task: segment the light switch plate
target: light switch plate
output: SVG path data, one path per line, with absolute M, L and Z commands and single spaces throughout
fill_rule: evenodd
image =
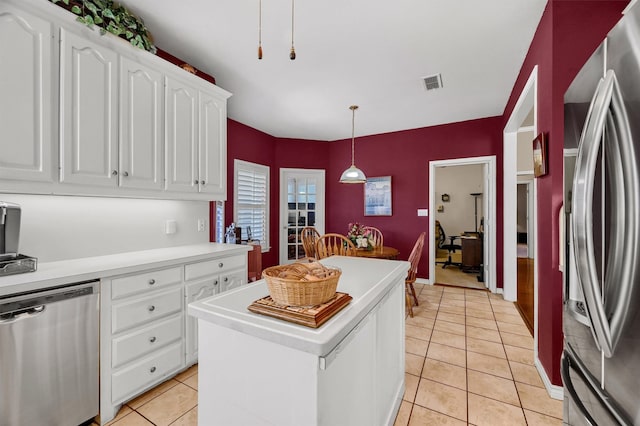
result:
M 428 209 L 418 209 L 417 211 L 417 215 L 420 217 L 427 217 L 428 215 Z

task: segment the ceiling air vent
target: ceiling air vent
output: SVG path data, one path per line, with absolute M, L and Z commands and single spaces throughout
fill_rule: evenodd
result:
M 436 74 L 431 76 L 423 77 L 423 83 L 427 91 L 441 88 L 443 87 L 441 74 Z

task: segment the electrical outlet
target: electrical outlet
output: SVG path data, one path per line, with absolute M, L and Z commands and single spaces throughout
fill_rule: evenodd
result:
M 206 227 L 206 219 L 198 219 L 197 224 L 198 233 L 199 232 L 204 232 Z

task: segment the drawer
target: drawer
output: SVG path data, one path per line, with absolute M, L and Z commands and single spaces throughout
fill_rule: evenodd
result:
M 168 315 L 182 310 L 183 303 L 182 288 L 178 287 L 160 292 L 155 292 L 151 295 L 146 295 L 121 302 L 112 306 L 112 334 L 164 317 Z
M 117 404 L 128 398 L 133 396 L 151 385 L 160 381 L 183 367 L 183 351 L 181 343 L 177 343 L 160 350 L 132 365 L 117 372 L 112 375 L 112 389 L 111 393 L 112 403 Z
M 182 316 L 178 315 L 166 320 L 155 322 L 151 325 L 133 333 L 114 339 L 112 343 L 112 364 L 113 368 L 117 368 L 139 357 L 147 354 L 182 338 Z
M 214 275 L 224 271 L 237 268 L 246 267 L 247 257 L 246 255 L 240 255 L 227 257 L 201 262 L 189 264 L 185 266 L 185 280 L 188 281 L 203 277 L 209 275 Z
M 159 288 L 182 282 L 181 265 L 173 268 L 150 271 L 111 280 L 111 289 L 112 299 L 117 299 L 129 295 L 152 289 Z

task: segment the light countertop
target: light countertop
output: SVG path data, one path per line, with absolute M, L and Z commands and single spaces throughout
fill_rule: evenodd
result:
M 97 279 L 135 272 L 141 269 L 148 269 L 171 266 L 177 264 L 205 260 L 214 255 L 228 256 L 245 253 L 251 250 L 251 246 L 243 245 L 211 243 L 198 244 L 122 253 L 109 255 L 83 258 L 52 262 L 38 263 L 37 271 L 0 277 L 0 297 L 10 294 L 36 290 L 83 281 Z
M 343 271 L 338 284 L 337 291 L 348 293 L 354 298 L 349 304 L 319 328 L 315 329 L 266 316 L 250 312 L 247 308 L 252 302 L 269 294 L 266 282 L 263 280 L 189 304 L 187 313 L 200 319 L 247 334 L 319 356 L 327 355 L 371 310 L 396 285 L 403 285 L 410 264 L 405 261 L 384 260 L 336 256 L 321 260 L 324 265 L 338 267 Z

